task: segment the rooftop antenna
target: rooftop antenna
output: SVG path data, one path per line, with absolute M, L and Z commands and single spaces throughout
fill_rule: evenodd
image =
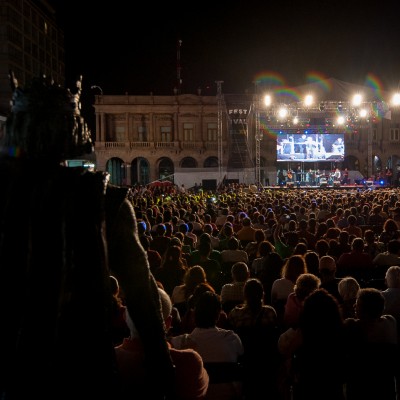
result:
M 176 92 L 177 94 L 181 94 L 182 81 L 181 77 L 181 73 L 180 54 L 180 49 L 182 45 L 182 40 L 178 40 L 177 43 L 177 83 Z

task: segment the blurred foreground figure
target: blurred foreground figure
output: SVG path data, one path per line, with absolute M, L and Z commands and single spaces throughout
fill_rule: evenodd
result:
M 6 133 L 0 148 L 0 322 L 0 396 L 3 400 L 29 398 L 35 395 L 43 399 L 119 398 L 119 383 L 110 328 L 111 298 L 109 275 L 114 275 L 118 280 L 136 327 L 143 341 L 148 367 L 152 372 L 152 378 L 146 398 L 165 399 L 173 396 L 169 390 L 173 367 L 166 341 L 158 291 L 144 251 L 139 241 L 135 214 L 129 198 L 129 190 L 108 184 L 108 175 L 102 172 L 91 172 L 83 168 L 66 168 L 63 161 L 92 152 L 90 133 L 80 114 L 81 81 L 77 82 L 76 94 L 43 78 L 34 79 L 30 85 L 22 89 L 11 73 L 13 96 L 11 113 L 7 120 Z

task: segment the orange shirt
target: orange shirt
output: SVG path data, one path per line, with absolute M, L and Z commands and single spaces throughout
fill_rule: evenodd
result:
M 187 400 L 192 399 L 203 399 L 207 392 L 209 380 L 207 372 L 204 368 L 201 356 L 194 349 L 188 349 L 180 350 L 172 348 L 168 343 L 172 360 L 175 367 L 175 377 L 176 399 L 183 399 Z M 145 364 L 145 356 L 142 344 L 139 338 L 125 338 L 122 344 L 115 347 L 117 365 L 120 372 L 121 380 L 123 387 L 123 392 L 129 397 L 133 397 L 138 393 L 149 393 L 148 383 L 152 382 L 151 377 L 147 376 Z M 158 383 L 154 382 L 155 386 Z

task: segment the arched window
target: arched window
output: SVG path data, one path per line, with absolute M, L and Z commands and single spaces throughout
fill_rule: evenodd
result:
M 219 166 L 218 163 L 218 158 L 216 157 L 208 157 L 204 162 L 204 168 L 215 168 Z
M 180 167 L 183 168 L 196 168 L 197 166 L 197 162 L 194 158 L 190 157 L 187 157 L 183 158 L 180 164 Z

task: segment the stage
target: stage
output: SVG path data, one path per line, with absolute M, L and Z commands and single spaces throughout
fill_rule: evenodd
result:
M 378 189 L 391 188 L 388 186 L 378 184 L 370 183 L 363 185 L 350 184 L 346 185 L 338 184 L 331 185 L 327 184 L 322 184 L 317 186 L 305 185 L 299 185 L 295 183 L 289 185 L 287 184 L 280 186 L 276 185 L 270 186 L 264 186 L 263 189 L 266 190 L 286 190 L 290 191 L 301 190 L 339 190 L 352 191 L 357 190 L 355 191 L 374 190 Z

